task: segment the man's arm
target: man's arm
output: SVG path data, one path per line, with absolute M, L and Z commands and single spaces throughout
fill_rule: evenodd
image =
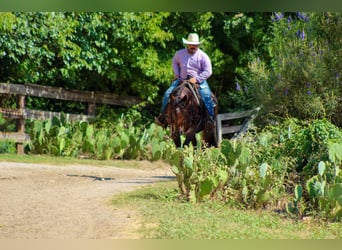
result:
M 178 60 L 177 55 L 176 53 L 172 59 L 172 67 L 174 74 L 174 80 L 179 79 L 180 77 L 180 73 L 179 58 Z
M 196 78 L 196 80 L 200 83 L 208 79 L 212 74 L 212 66 L 210 58 L 205 54 L 204 53 L 200 61 L 201 66 L 202 70 L 202 72 L 200 72 Z

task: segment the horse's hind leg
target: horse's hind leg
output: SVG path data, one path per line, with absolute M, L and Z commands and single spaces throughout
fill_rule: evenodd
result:
M 216 126 L 212 126 L 214 127 L 209 127 L 204 129 L 202 135 L 204 141 L 206 145 L 206 146 L 213 147 L 211 146 L 218 147 L 218 140 L 216 130 Z
M 210 144 L 211 146 L 218 147 L 218 140 L 217 135 L 215 130 L 214 130 L 210 133 L 212 133 Z

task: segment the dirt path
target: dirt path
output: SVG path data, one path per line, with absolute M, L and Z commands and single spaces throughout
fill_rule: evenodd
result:
M 32 164 L 0 162 L 0 239 L 109 239 L 113 238 L 128 239 L 139 238 L 134 229 L 138 226 L 139 217 L 131 211 L 123 211 L 109 205 L 110 199 L 116 194 L 129 191 L 147 184 L 171 180 L 173 175 L 166 164 L 145 162 L 143 169 L 127 169 L 112 167 L 98 167 L 83 165 L 58 166 L 38 164 Z

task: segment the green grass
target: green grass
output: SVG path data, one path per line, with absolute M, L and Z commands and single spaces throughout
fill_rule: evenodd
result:
M 146 188 L 142 188 L 133 192 L 115 196 L 112 203 L 117 207 L 123 207 L 136 210 L 142 217 L 141 226 L 139 232 L 142 238 L 159 239 L 342 239 L 342 223 L 331 223 L 315 220 L 311 218 L 304 220 L 290 218 L 285 215 L 266 210 L 254 211 L 256 210 L 243 210 L 231 207 L 217 202 L 207 201 L 202 203 L 192 204 L 180 201 L 177 197 L 176 183 L 172 182 L 150 186 Z
M 101 160 L 83 159 L 79 159 L 71 157 L 57 157 L 45 155 L 29 155 L 25 154 L 21 155 L 13 154 L 0 154 L 0 161 L 15 162 L 27 163 L 44 164 L 52 164 L 61 166 L 66 165 L 72 164 L 73 165 L 78 164 L 82 165 L 103 166 L 110 166 L 124 168 L 142 168 L 147 163 L 144 161 L 137 161 L 131 160 L 127 161 L 123 160 Z

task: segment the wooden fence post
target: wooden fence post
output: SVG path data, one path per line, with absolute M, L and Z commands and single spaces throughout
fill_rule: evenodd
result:
M 89 102 L 88 105 L 87 115 L 95 116 L 96 112 L 96 103 L 93 103 Z
M 23 116 L 18 119 L 17 120 L 17 132 L 20 133 L 24 134 L 25 132 L 25 120 L 24 116 Z M 18 98 L 18 105 L 20 110 L 24 110 L 25 108 L 25 96 L 23 95 L 19 95 Z M 16 146 L 17 148 L 17 154 L 24 154 L 24 147 L 22 142 L 18 142 Z

